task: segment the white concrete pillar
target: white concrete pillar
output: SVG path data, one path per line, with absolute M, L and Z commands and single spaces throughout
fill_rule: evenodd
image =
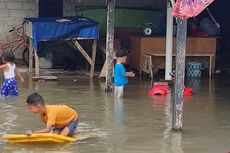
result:
M 165 80 L 170 80 L 172 79 L 170 75 L 170 72 L 172 72 L 172 62 L 173 46 L 173 23 L 172 8 L 171 4 L 168 0 L 167 9 L 167 21 L 166 25 L 167 23 L 166 32 L 166 49 L 165 70 Z

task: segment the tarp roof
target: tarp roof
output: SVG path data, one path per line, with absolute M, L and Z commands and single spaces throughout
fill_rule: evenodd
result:
M 98 39 L 99 37 L 99 30 L 98 23 L 95 21 L 91 19 L 85 17 L 81 17 L 75 16 L 77 17 L 59 17 L 39 18 L 28 18 L 24 19 L 32 23 L 32 37 L 34 45 L 35 48 L 38 49 L 38 42 L 43 41 L 49 40 L 68 39 L 79 38 Z

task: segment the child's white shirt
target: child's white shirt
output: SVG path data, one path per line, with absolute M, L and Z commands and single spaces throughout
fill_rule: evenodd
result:
M 13 64 L 7 63 L 8 69 L 8 71 L 5 71 L 4 69 L 4 75 L 5 79 L 14 78 L 15 76 L 15 64 Z

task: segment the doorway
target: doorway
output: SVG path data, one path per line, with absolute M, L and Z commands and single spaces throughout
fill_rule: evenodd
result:
M 39 17 L 59 17 L 63 16 L 63 0 L 39 0 Z

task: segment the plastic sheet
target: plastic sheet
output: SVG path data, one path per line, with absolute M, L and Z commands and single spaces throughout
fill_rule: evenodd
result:
M 26 20 L 31 22 L 32 24 L 32 34 L 34 46 L 38 53 L 38 42 L 42 41 L 53 40 L 74 39 L 78 38 L 97 39 L 99 38 L 99 23 L 91 19 L 83 17 L 76 16 L 74 17 L 59 17 L 39 18 L 25 18 Z

